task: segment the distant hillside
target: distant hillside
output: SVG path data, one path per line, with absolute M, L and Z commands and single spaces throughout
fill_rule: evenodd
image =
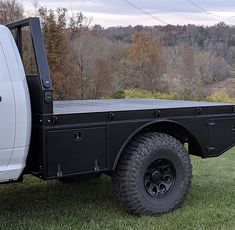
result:
M 224 57 L 229 64 L 231 64 L 235 57 L 234 53 L 235 45 L 235 26 L 229 26 L 222 22 L 214 26 L 205 26 L 187 25 L 183 26 L 179 25 L 155 26 L 152 27 L 139 25 L 134 27 L 130 26 L 126 27 L 113 27 L 105 29 L 101 31 L 104 36 L 109 39 L 113 41 L 120 41 L 130 43 L 133 41 L 133 35 L 137 32 L 145 32 L 150 33 L 154 37 L 158 37 L 162 42 L 164 46 L 171 46 L 171 47 L 179 45 L 181 43 L 187 43 L 193 47 L 194 49 L 211 51 L 215 53 L 220 56 Z
M 234 88 L 235 84 L 235 26 L 229 26 L 222 22 L 216 25 L 209 27 L 205 26 L 185 25 L 187 26 L 173 25 L 148 27 L 139 25 L 134 27 L 130 26 L 126 27 L 113 27 L 100 30 L 100 34 L 115 43 L 119 42 L 123 43 L 132 44 L 136 33 L 148 33 L 156 39 L 160 39 L 165 51 L 165 58 L 168 72 L 164 75 L 168 77 L 167 81 L 173 81 L 168 88 L 168 91 L 182 91 L 182 84 L 184 84 L 187 89 L 183 89 L 186 93 L 189 92 L 197 96 L 201 91 L 204 94 L 208 95 L 216 91 L 221 91 L 232 97 L 235 97 L 235 92 Z M 188 69 L 189 69 L 188 73 L 184 74 L 184 69 Z M 182 57 L 185 61 L 185 63 L 181 63 Z M 185 85 L 185 77 L 188 79 Z M 182 81 L 182 74 L 184 76 Z

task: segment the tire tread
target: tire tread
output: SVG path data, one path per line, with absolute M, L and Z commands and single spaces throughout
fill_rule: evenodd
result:
M 169 135 L 161 133 L 150 132 L 137 135 L 126 148 L 123 153 L 119 161 L 116 169 L 113 175 L 112 181 L 113 189 L 115 194 L 127 210 L 129 212 L 133 214 L 140 215 L 159 215 L 171 212 L 180 207 L 185 200 L 188 192 L 191 186 L 192 172 L 192 167 L 190 159 L 188 153 L 180 141 Z M 169 146 L 174 149 L 176 153 L 181 159 L 185 168 L 185 177 L 186 185 L 182 195 L 171 207 L 166 210 L 164 208 L 160 210 L 155 209 L 151 209 L 143 204 L 139 198 L 138 193 L 135 188 L 135 176 L 137 172 L 138 168 L 142 161 L 147 155 L 155 146 L 161 147 L 162 146 Z

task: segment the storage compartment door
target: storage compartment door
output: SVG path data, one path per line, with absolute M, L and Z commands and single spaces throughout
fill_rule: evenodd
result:
M 207 143 L 208 151 L 208 156 L 217 156 L 221 154 L 233 146 L 235 142 L 235 121 L 234 117 L 229 118 L 225 117 L 225 118 L 210 119 L 208 123 L 208 139 Z
M 106 168 L 106 162 L 105 139 L 105 127 L 97 127 L 93 128 L 84 128 L 71 130 L 67 130 L 47 131 L 47 154 L 48 176 L 49 177 L 69 175 L 75 174 L 83 172 L 96 172 Z

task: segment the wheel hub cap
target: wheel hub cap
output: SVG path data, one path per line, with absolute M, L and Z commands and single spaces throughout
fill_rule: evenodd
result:
M 176 176 L 175 175 L 175 169 L 172 163 L 169 161 L 165 159 L 160 159 L 151 163 L 147 168 L 145 172 L 144 179 L 144 186 L 146 191 L 151 197 L 160 198 L 167 194 L 170 191 L 174 184 Z
M 163 174 L 162 176 L 161 172 L 157 171 L 154 171 L 151 176 L 151 180 L 155 183 L 160 183 L 162 180 Z

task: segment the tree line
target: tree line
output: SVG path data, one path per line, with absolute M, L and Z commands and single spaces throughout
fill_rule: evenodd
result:
M 185 26 L 173 25 L 148 27 L 144 26 L 113 27 L 105 29 L 100 25 L 90 26 L 90 19 L 80 12 L 69 16 L 67 8 L 60 8 L 53 10 L 41 7 L 35 7 L 35 11 L 31 13 L 40 17 L 44 36 L 46 50 L 54 88 L 55 99 L 95 99 L 109 96 L 111 97 L 126 89 L 137 88 L 153 92 L 168 93 L 176 93 L 183 99 L 201 98 L 208 96 L 207 87 L 217 81 L 221 81 L 231 77 L 231 69 L 235 68 L 235 27 L 220 23 L 211 27 L 190 25 Z M 2 24 L 24 18 L 24 9 L 21 3 L 14 0 L 0 0 L 0 23 Z M 30 38 L 25 30 L 24 57 L 25 69 L 30 72 L 36 72 L 33 54 L 30 45 Z

